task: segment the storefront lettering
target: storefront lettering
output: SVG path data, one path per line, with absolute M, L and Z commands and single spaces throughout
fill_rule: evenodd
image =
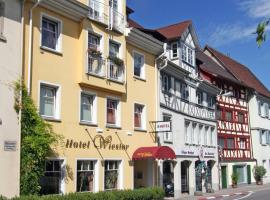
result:
M 94 137 L 93 142 L 93 146 L 98 149 L 102 149 L 117 150 L 127 150 L 129 147 L 129 145 L 126 145 L 121 143 L 117 144 L 113 144 L 112 141 L 112 136 L 102 137 L 104 136 L 98 135 Z M 67 139 L 66 142 L 66 148 L 85 149 L 90 149 L 91 143 L 90 141 L 84 142 L 80 141 L 76 141 L 72 139 Z

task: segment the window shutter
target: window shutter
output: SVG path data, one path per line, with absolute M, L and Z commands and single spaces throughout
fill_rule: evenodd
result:
M 258 105 L 258 114 L 261 115 L 261 104 L 259 100 L 257 101 Z
M 261 145 L 262 143 L 262 130 L 259 130 L 260 143 Z

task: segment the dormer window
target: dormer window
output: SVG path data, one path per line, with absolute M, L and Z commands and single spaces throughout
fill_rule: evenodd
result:
M 188 63 L 193 66 L 194 66 L 194 49 L 191 48 L 185 44 L 183 44 L 182 47 L 182 60 Z
M 178 44 L 179 43 L 175 42 L 171 44 L 172 56 L 172 58 L 177 58 L 178 56 Z

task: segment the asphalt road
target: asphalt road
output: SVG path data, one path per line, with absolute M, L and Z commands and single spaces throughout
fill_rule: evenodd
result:
M 268 189 L 267 189 L 255 191 L 241 198 L 241 200 L 270 200 L 270 188 Z M 238 198 L 234 199 L 234 200 L 238 200 L 236 199 Z M 240 199 L 239 197 L 238 199 Z

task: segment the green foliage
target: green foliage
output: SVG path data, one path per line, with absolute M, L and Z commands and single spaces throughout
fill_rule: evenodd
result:
M 57 195 L 37 196 L 23 196 L 14 198 L 11 200 L 161 200 L 164 198 L 165 194 L 164 190 L 162 188 L 154 187 L 152 188 L 144 188 L 132 190 L 109 191 L 104 192 L 92 193 L 88 192 L 80 193 L 71 193 L 64 195 Z
M 239 174 L 237 172 L 233 172 L 231 175 L 232 183 L 237 185 L 239 177 Z
M 41 176 L 43 176 L 45 168 L 45 158 L 50 154 L 51 150 L 51 145 L 58 140 L 57 135 L 53 133 L 52 127 L 41 118 L 31 98 L 27 93 L 26 87 L 23 84 L 22 87 L 19 81 L 15 83 L 15 99 L 16 99 L 14 107 L 17 113 L 21 110 L 21 154 L 20 185 L 21 195 L 38 194 L 40 190 L 40 186 L 39 181 Z M 17 99 L 21 99 L 21 101 Z M 21 96 L 21 98 L 18 97 Z
M 257 181 L 261 181 L 263 177 L 266 173 L 266 169 L 262 166 L 254 166 L 253 171 L 255 180 Z
M 123 60 L 117 57 L 113 56 L 108 56 L 108 59 L 114 63 L 115 65 L 119 66 L 123 66 L 124 62 Z
M 256 33 L 257 35 L 256 39 L 258 46 L 261 46 L 264 41 L 265 43 L 266 39 L 266 27 L 268 26 L 270 19 L 269 19 L 267 20 L 266 20 L 262 22 L 257 25 Z

